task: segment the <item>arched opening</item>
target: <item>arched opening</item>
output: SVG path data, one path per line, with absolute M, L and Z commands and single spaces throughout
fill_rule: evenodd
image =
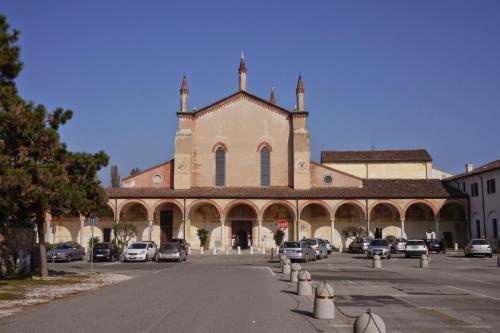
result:
M 371 237 L 372 236 L 375 238 L 385 238 L 390 236 L 397 237 L 401 237 L 402 233 L 401 226 L 401 219 L 399 211 L 394 205 L 388 202 L 382 202 L 377 204 L 370 210 L 369 232 Z
M 191 240 L 190 243 L 191 247 L 196 248 L 201 248 L 201 242 L 198 233 L 199 230 L 206 230 L 208 233 L 208 238 L 204 248 L 207 249 L 217 247 L 219 248 L 224 246 L 222 229 L 221 220 L 218 208 L 214 204 L 207 202 L 201 202 L 194 205 L 190 210 L 189 222 L 187 226 L 186 231 Z
M 334 237 L 332 244 L 341 251 L 348 249 L 350 244 L 354 240 L 350 237 L 346 236 L 350 230 L 350 229 L 360 231 L 358 232 L 364 231 L 359 228 L 363 228 L 366 233 L 365 215 L 364 210 L 359 205 L 351 203 L 343 203 L 335 212 L 335 228 L 333 237 Z
M 149 237 L 143 238 L 144 234 L 148 235 L 148 231 L 147 231 L 149 223 L 148 220 L 148 212 L 146 207 L 141 203 L 133 201 L 134 202 L 128 202 L 121 208 L 120 213 L 119 223 L 131 223 L 137 226 L 137 233 L 135 237 L 133 237 L 131 241 L 147 241 Z
M 468 238 L 468 234 L 466 217 L 465 210 L 459 203 L 455 202 L 446 202 L 441 208 L 439 212 L 439 220 L 441 235 L 437 235 L 446 238 L 447 245 L 452 247 L 455 242 L 461 247 L 465 246 Z M 472 237 L 476 237 L 473 234 Z
M 79 238 L 80 228 L 80 219 L 79 215 L 74 215 L 69 214 L 63 215 L 57 217 L 53 216 L 50 223 L 51 225 L 55 225 L 55 235 L 52 234 L 52 230 L 49 230 L 50 234 L 49 241 L 51 243 L 59 243 L 71 241 L 82 242 Z M 86 247 L 85 238 L 84 243 L 79 245 Z
M 440 239 L 439 231 L 434 218 L 434 213 L 431 207 L 424 203 L 418 202 L 411 205 L 406 209 L 405 216 L 405 232 L 408 239 Z
M 185 239 L 184 235 L 183 214 L 181 208 L 175 203 L 166 201 L 168 202 L 161 202 L 154 207 L 153 218 L 153 222 L 150 231 L 148 227 L 144 232 L 146 233 L 142 236 L 147 239 L 151 238 L 157 244 L 163 244 L 170 241 L 174 238 Z
M 287 226 L 283 233 L 285 234 L 284 241 L 295 239 L 294 238 L 294 214 L 292 209 L 288 205 L 281 203 L 272 203 L 264 209 L 262 216 L 262 228 L 261 232 L 260 239 L 262 246 L 267 248 L 275 246 L 279 246 L 279 244 L 276 244 L 274 240 L 274 235 L 278 229 L 278 223 L 282 220 L 287 221 Z
M 315 203 L 311 203 L 302 208 L 300 214 L 300 218 L 298 228 L 299 240 L 306 238 L 320 238 L 324 239 L 331 240 L 331 231 L 330 214 L 327 208 L 323 204 Z
M 253 236 L 258 234 L 257 213 L 256 209 L 247 203 L 238 203 L 230 208 L 227 213 L 226 218 L 227 223 L 231 226 L 231 241 L 230 243 L 233 248 L 239 246 L 244 250 L 257 243 Z

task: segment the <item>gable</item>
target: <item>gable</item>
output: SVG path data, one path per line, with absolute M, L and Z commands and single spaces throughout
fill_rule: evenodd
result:
M 363 180 L 357 177 L 335 169 L 313 162 L 310 163 L 311 177 L 311 186 L 314 187 L 363 187 Z M 333 182 L 329 183 L 325 182 L 325 177 L 330 176 Z
M 124 187 L 161 187 L 163 188 L 168 187 L 168 188 L 173 186 L 173 170 L 174 160 L 170 160 L 165 162 L 142 171 L 134 176 L 129 176 L 124 178 L 122 182 Z

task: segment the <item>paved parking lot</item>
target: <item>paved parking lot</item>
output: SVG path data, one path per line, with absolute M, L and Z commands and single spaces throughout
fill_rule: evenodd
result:
M 105 331 L 110 332 L 235 332 L 350 332 L 354 320 L 337 312 L 335 320 L 322 321 L 311 318 L 313 298 L 295 296 L 296 285 L 288 283 L 280 273 L 277 262 L 270 261 L 268 256 L 257 255 L 253 256 L 195 255 L 184 263 L 155 262 L 141 263 L 95 263 L 95 271 L 127 274 L 134 278 L 120 284 L 34 308 L 0 323 L 0 332 L 51 332 L 71 328 L 73 332 Z M 438 330 L 442 332 L 500 332 L 500 268 L 496 268 L 496 258 L 463 258 L 460 254 L 432 255 L 429 269 L 419 269 L 419 259 L 407 259 L 400 255 L 382 261 L 383 269 L 371 269 L 371 262 L 362 255 L 340 254 L 336 253 L 326 259 L 301 265 L 312 273 L 313 284 L 326 279 L 335 289 L 335 302 L 346 315 L 353 316 L 358 315 L 370 308 L 384 319 L 389 332 L 425 332 Z M 89 262 L 55 263 L 55 269 L 62 271 L 85 271 L 89 269 Z

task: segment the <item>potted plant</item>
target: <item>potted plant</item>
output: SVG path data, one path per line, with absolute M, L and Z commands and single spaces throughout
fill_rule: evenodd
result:
M 278 229 L 275 233 L 273 237 L 273 238 L 275 242 L 277 247 L 278 247 L 283 243 L 284 237 L 285 235 L 283 231 Z
M 203 229 L 198 229 L 197 234 L 200 241 L 200 247 L 206 249 L 206 245 L 208 238 L 208 234 L 209 234 L 208 230 L 201 228 Z

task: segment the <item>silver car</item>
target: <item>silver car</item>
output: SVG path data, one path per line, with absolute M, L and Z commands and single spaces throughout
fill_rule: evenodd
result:
M 378 255 L 382 258 L 384 258 L 389 259 L 391 255 L 391 247 L 387 241 L 388 240 L 382 239 L 375 239 L 371 240 L 367 248 L 366 253 L 368 258 L 373 258 L 374 255 Z
M 300 260 L 306 262 L 310 260 L 316 260 L 316 253 L 309 243 L 302 241 L 298 242 L 294 241 L 286 241 L 279 247 L 279 253 L 285 256 L 291 260 Z
M 349 251 L 353 253 L 363 253 L 367 251 L 368 246 L 373 238 L 371 237 L 364 237 L 354 240 L 349 246 Z
M 474 256 L 475 255 L 482 255 L 487 256 L 491 258 L 492 256 L 492 248 L 488 241 L 484 239 L 471 239 L 465 248 L 464 251 L 465 256 L 470 257 Z
M 407 240 L 404 238 L 396 238 L 391 244 L 391 249 L 392 253 L 397 253 L 404 252 L 406 248 L 406 244 Z
M 178 262 L 187 261 L 187 252 L 180 243 L 176 242 L 170 242 L 161 245 L 159 249 L 156 257 L 156 261 L 167 260 L 173 260 Z
M 316 255 L 316 259 L 328 258 L 328 253 L 326 245 L 322 239 L 318 238 L 314 238 L 312 239 L 306 239 L 305 242 L 309 244 L 315 251 Z
M 57 261 L 67 261 L 69 262 L 73 260 L 83 260 L 84 255 L 85 251 L 78 243 L 71 241 L 58 244 L 53 248 L 47 252 L 47 259 Z

